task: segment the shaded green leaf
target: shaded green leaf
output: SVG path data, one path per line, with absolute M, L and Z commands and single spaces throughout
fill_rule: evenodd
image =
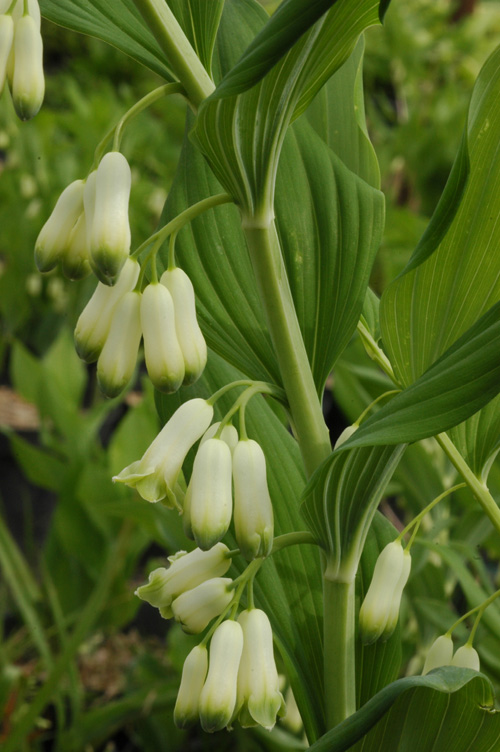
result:
M 168 0 L 168 3 L 196 53 L 209 74 L 211 73 L 212 59 L 213 50 L 221 15 L 224 7 L 224 0 L 185 0 Z
M 16 434 L 9 432 L 9 439 L 14 456 L 22 468 L 26 476 L 33 484 L 49 490 L 59 490 L 67 475 L 67 466 L 66 462 L 50 453 L 30 443 Z

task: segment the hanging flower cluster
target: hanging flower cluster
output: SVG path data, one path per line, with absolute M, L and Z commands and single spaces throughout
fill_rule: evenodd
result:
M 26 3 L 22 0 L 0 0 L 0 95 L 3 90 L 6 78 L 10 89 L 15 110 L 21 120 L 29 120 L 37 114 L 43 102 L 45 87 L 43 68 L 43 44 L 40 32 L 40 9 L 37 0 L 30 0 Z
M 165 500 L 168 506 L 181 506 L 175 485 L 187 453 L 197 440 L 201 440 L 194 462 L 192 474 L 181 508 L 184 516 L 184 529 L 202 550 L 209 550 L 226 534 L 233 516 L 233 483 L 234 487 L 234 521 L 236 538 L 241 551 L 247 560 L 268 556 L 272 547 L 274 530 L 272 504 L 267 484 L 265 458 L 259 443 L 247 438 L 239 439 L 234 426 L 217 424 L 210 426 L 213 416 L 213 408 L 208 400 L 194 399 L 183 404 L 167 423 L 140 460 L 133 463 L 120 472 L 113 480 L 135 487 L 143 498 L 152 502 Z
M 425 675 L 434 669 L 444 666 L 453 666 L 472 669 L 476 671 L 480 671 L 480 662 L 478 653 L 471 644 L 467 643 L 461 647 L 453 655 L 453 642 L 450 634 L 448 633 L 437 638 L 429 649 L 421 675 Z

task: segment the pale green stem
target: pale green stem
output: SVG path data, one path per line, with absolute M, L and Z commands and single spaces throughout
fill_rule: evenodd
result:
M 282 257 L 274 222 L 265 227 L 249 226 L 248 220 L 243 226 L 258 287 L 288 400 L 295 434 L 301 451 L 307 475 L 310 476 L 321 463 L 332 452 L 328 430 L 326 426 L 300 329 Z
M 355 652 L 355 637 L 354 606 L 355 588 L 354 581 L 349 582 L 335 581 L 324 578 L 323 583 L 324 607 L 324 689 L 327 729 L 333 728 L 356 711 Z
M 478 479 L 446 433 L 441 433 L 435 437 L 439 444 L 454 466 L 462 476 L 493 525 L 500 534 L 500 510 L 497 504 L 491 495 L 485 483 Z
M 120 120 L 115 129 L 113 144 L 113 150 L 117 152 L 120 148 L 124 128 L 132 119 L 145 109 L 161 98 L 168 95 L 177 93 L 181 94 L 184 93 L 182 85 L 177 83 L 172 83 L 161 86 L 150 92 L 133 105 Z
M 449 495 L 462 488 L 466 487 L 466 482 L 460 483 L 449 488 L 439 495 L 422 510 L 401 532 L 395 540 L 400 542 L 413 526 L 419 525 L 421 521 L 438 503 Z
M 135 5 L 140 12 L 167 57 L 169 66 L 181 82 L 194 109 L 197 110 L 202 101 L 213 92 L 215 86 L 165 0 L 134 0 Z
M 275 554 L 276 552 L 293 545 L 303 544 L 318 545 L 318 542 L 315 536 L 309 531 L 299 531 L 295 532 L 283 534 L 274 538 L 271 555 Z
M 447 631 L 446 635 L 451 637 L 452 633 L 459 625 L 461 623 L 470 616 L 477 612 L 479 612 L 468 640 L 471 645 L 481 617 L 485 610 L 496 598 L 500 596 L 500 590 L 497 590 L 483 602 L 477 606 L 471 609 L 460 617 Z
M 357 325 L 358 332 L 369 357 L 373 359 L 397 386 L 399 386 L 398 380 L 396 378 L 390 362 L 386 355 L 376 342 L 371 334 L 362 321 L 359 321 Z

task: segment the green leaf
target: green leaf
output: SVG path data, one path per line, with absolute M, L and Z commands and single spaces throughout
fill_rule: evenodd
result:
M 308 524 L 327 553 L 328 571 L 330 578 L 354 578 L 367 534 L 383 492 L 404 451 L 404 446 L 391 447 L 364 447 L 343 452 L 334 452 L 327 458 L 313 475 L 303 494 L 302 513 Z
M 337 0 L 329 12 L 304 35 L 299 40 L 279 63 L 254 88 L 234 96 L 218 98 L 219 88 L 204 102 L 200 108 L 193 136 L 207 158 L 216 176 L 228 192 L 235 197 L 244 215 L 268 222 L 273 215 L 274 187 L 279 156 L 287 128 L 292 119 L 305 110 L 321 87 L 349 56 L 359 36 L 366 27 L 378 22 L 376 0 Z M 223 13 L 219 37 L 222 48 L 232 44 L 232 30 L 227 25 L 230 15 Z
M 67 475 L 67 464 L 62 460 L 30 443 L 14 433 L 9 432 L 8 435 L 12 450 L 14 456 L 22 468 L 26 476 L 33 484 L 49 490 L 59 490 Z
M 219 23 L 224 6 L 225 0 L 186 0 L 168 0 L 169 5 L 199 58 L 209 74 L 211 74 L 212 56 Z
M 53 22 L 69 29 L 96 37 L 112 45 L 144 65 L 168 81 L 173 81 L 174 77 L 166 64 L 165 56 L 137 10 L 133 0 L 67 0 L 63 3 L 58 0 L 40 0 L 40 7 L 43 16 Z
M 467 419 L 496 396 L 500 390 L 500 302 L 495 305 L 445 352 L 424 374 L 366 421 L 341 448 L 370 445 L 393 444 L 416 441 L 442 432 Z
M 363 752 L 431 752 L 435 750 L 452 750 L 456 752 L 492 752 L 500 742 L 500 718 L 493 707 L 493 696 L 491 684 L 485 676 L 469 669 L 446 667 L 424 676 L 405 677 L 387 686 L 358 711 L 309 747 L 312 752 L 344 752 L 348 750 Z
M 38 359 L 33 355 L 19 342 L 15 341 L 11 349 L 10 366 L 10 376 L 14 389 L 26 400 L 34 405 L 38 404 L 39 386 L 42 376 L 42 365 Z

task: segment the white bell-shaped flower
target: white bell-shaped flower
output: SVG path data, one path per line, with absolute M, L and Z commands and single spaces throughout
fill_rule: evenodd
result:
M 200 697 L 199 708 L 201 725 L 205 731 L 210 732 L 218 731 L 226 727 L 231 721 L 235 710 L 237 698 L 237 682 L 238 672 L 243 646 L 243 632 L 241 626 L 238 622 L 228 620 L 219 625 L 215 631 L 210 644 L 209 671 Z
M 285 708 L 284 700 L 279 688 L 279 677 L 274 658 L 272 628 L 266 613 L 258 608 L 241 612 L 238 619 L 243 631 L 244 642 L 238 677 L 238 695 L 239 719 L 242 726 L 247 727 L 258 724 L 269 730 L 273 728 L 276 722 L 276 716 L 283 713 Z
M 203 551 L 198 548 L 188 553 L 182 551 L 169 558 L 170 566 L 166 568 L 162 567 L 151 572 L 148 583 L 140 587 L 135 591 L 137 596 L 154 606 L 159 608 L 164 618 L 171 618 L 173 614 L 170 609 L 172 601 L 182 593 L 193 588 L 210 579 L 225 575 L 231 564 L 231 560 L 228 556 L 229 549 L 221 542 L 208 551 Z
M 113 313 L 109 332 L 97 362 L 97 376 L 100 387 L 104 394 L 109 397 L 114 397 L 119 395 L 129 383 L 135 370 L 140 342 L 142 334 L 140 318 L 140 312 L 141 294 L 135 290 L 127 293 L 119 300 Z
M 182 593 L 172 601 L 171 608 L 175 620 L 180 623 L 185 632 L 191 634 L 197 634 L 203 631 L 212 619 L 220 615 L 232 600 L 234 590 L 229 587 L 232 582 L 231 578 L 224 578 L 220 577 L 210 579 L 189 590 Z
M 10 53 L 12 48 L 14 36 L 14 23 L 12 15 L 0 15 L 0 95 L 4 88 L 7 71 L 7 66 Z
M 232 512 L 231 451 L 228 445 L 221 439 L 212 438 L 200 446 L 195 458 L 191 480 L 191 495 L 190 508 L 191 526 L 194 537 L 199 547 L 205 550 L 209 549 L 225 535 L 231 521 Z
M 201 375 L 205 367 L 207 359 L 207 346 L 197 320 L 194 288 L 187 274 L 180 267 L 164 271 L 160 281 L 169 291 L 172 297 L 175 311 L 175 325 L 177 333 L 177 338 L 183 355 L 185 368 L 184 385 L 193 384 Z
M 267 484 L 265 456 L 259 444 L 251 439 L 245 439 L 238 442 L 233 454 L 234 508 L 234 522 L 237 542 L 243 556 L 248 560 L 269 555 L 272 548 L 274 526 L 272 504 Z
M 181 681 L 174 710 L 174 721 L 177 727 L 181 728 L 185 728 L 193 724 L 198 721 L 200 696 L 204 685 L 208 669 L 208 652 L 205 646 L 198 645 L 194 647 L 188 655 L 184 662 L 182 673 Z
M 50 216 L 43 226 L 37 238 L 35 245 L 35 262 L 40 272 L 47 272 L 54 268 L 59 260 L 67 253 L 70 245 L 70 237 L 73 230 L 83 213 L 84 180 L 76 180 L 67 186 L 61 194 Z
M 43 66 L 43 44 L 38 23 L 31 15 L 24 15 L 14 22 L 14 67 L 12 81 L 12 98 L 16 112 L 21 120 L 28 120 L 35 116 L 39 110 L 43 101 L 45 89 Z
M 378 558 L 374 570 L 372 579 L 359 613 L 359 622 L 361 638 L 364 644 L 371 644 L 384 635 L 388 619 L 394 612 L 394 594 L 399 593 L 397 604 L 399 610 L 399 601 L 405 583 L 402 583 L 402 575 L 405 569 L 405 555 L 401 543 L 397 541 L 393 541 L 384 548 Z
M 446 634 L 438 637 L 433 643 L 428 651 L 422 672 L 422 675 L 425 675 L 434 669 L 443 666 L 447 666 L 451 664 L 453 653 L 453 642 L 450 636 Z
M 162 392 L 171 393 L 177 391 L 183 383 L 185 369 L 183 355 L 177 337 L 174 316 L 174 306 L 171 295 L 166 287 L 157 283 L 151 283 L 144 288 L 141 304 L 141 323 L 143 332 L 145 361 L 148 374 L 154 386 Z
M 213 407 L 205 400 L 197 398 L 182 404 L 166 424 L 147 450 L 141 459 L 128 466 L 112 479 L 136 488 L 143 498 L 151 502 L 156 502 L 166 498 L 172 505 L 176 504 L 174 488 L 185 458 L 189 450 L 208 428 L 213 417 Z
M 472 669 L 479 672 L 480 670 L 480 660 L 477 652 L 471 644 L 465 644 L 456 651 L 451 661 L 451 665 L 456 667 Z
M 89 274 L 91 270 L 89 262 L 88 245 L 85 214 L 82 212 L 79 217 L 70 234 L 67 249 L 63 255 L 61 261 L 62 270 L 65 276 L 72 280 L 77 280 L 81 279 Z
M 94 200 L 89 223 L 89 248 L 92 268 L 102 283 L 113 285 L 129 254 L 131 239 L 128 211 L 131 183 L 131 172 L 127 160 L 120 152 L 112 151 L 103 156 L 96 172 Z M 87 213 L 87 202 L 84 209 Z
M 140 267 L 137 261 L 128 258 L 114 287 L 110 287 L 99 282 L 94 293 L 79 317 L 75 330 L 74 336 L 76 349 L 80 358 L 90 363 L 98 359 L 109 332 L 114 311 L 118 303 L 126 293 L 134 289 L 139 275 Z
M 380 638 L 384 641 L 388 639 L 393 633 L 396 628 L 399 618 L 399 614 L 402 595 L 405 586 L 408 580 L 411 569 L 411 556 L 408 550 L 404 550 L 404 554 L 403 565 L 398 582 L 394 590 L 386 621 L 385 627 Z

